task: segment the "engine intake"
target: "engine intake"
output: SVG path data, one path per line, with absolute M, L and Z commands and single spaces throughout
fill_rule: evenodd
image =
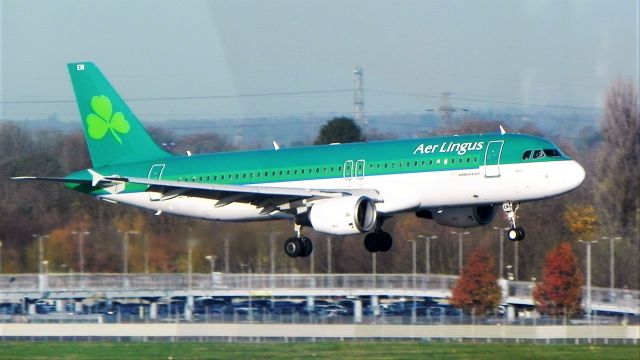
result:
M 320 200 L 314 203 L 309 212 L 309 219 L 312 226 L 316 231 L 334 235 L 352 235 L 367 232 L 373 229 L 376 225 L 377 211 L 374 202 L 366 197 L 346 196 L 348 197 L 333 198 Z

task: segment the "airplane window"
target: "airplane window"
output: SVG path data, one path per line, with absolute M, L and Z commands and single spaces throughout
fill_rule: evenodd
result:
M 426 165 L 426 161 L 423 160 L 422 162 L 422 166 L 425 166 Z
M 210 181 L 210 176 L 207 176 L 206 179 L 207 182 Z
M 541 158 L 545 156 L 543 151 L 538 149 L 533 152 L 533 159 Z
M 468 164 L 470 162 L 470 158 L 467 158 L 466 161 Z
M 441 160 L 439 159 L 437 159 L 436 164 L 440 164 Z
M 556 149 L 544 149 L 543 151 L 546 156 L 551 157 L 560 157 L 561 155 L 561 153 Z
M 301 174 L 304 174 L 304 169 L 301 169 Z
M 478 162 L 478 158 L 476 157 L 474 157 L 474 162 Z
M 524 160 L 529 160 L 531 157 L 532 150 L 528 150 L 524 152 L 522 158 Z
M 418 161 L 415 161 L 414 164 L 414 166 L 418 166 Z
M 429 165 L 432 165 L 433 164 L 433 160 L 429 160 Z
M 386 162 L 384 165 L 384 168 L 387 168 L 388 166 L 388 165 Z
M 402 167 L 402 161 L 399 161 L 399 167 Z M 395 164 L 394 163 L 394 165 L 395 165 Z
M 392 163 L 392 168 L 395 168 L 395 163 Z
M 293 174 L 296 175 L 297 175 L 297 170 L 294 170 Z
M 283 172 L 284 171 L 279 171 L 279 175 L 282 176 Z
M 340 167 L 342 166 L 338 167 L 338 171 L 341 172 L 342 171 L 342 167 Z
M 407 165 L 406 163 L 407 167 L 410 167 L 411 163 L 410 161 L 407 161 Z M 417 166 L 417 161 L 416 164 Z
M 448 164 L 448 159 L 444 159 L 444 160 L 443 164 L 446 165 Z

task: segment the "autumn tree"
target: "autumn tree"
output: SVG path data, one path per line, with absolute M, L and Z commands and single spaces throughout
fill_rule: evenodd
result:
M 495 258 L 483 247 L 477 247 L 469 256 L 460 276 L 452 290 L 451 304 L 456 307 L 461 309 L 466 313 L 472 313 L 476 315 L 483 315 L 489 313 L 498 307 L 501 301 L 501 289 L 497 282 L 497 277 L 495 267 Z
M 599 231 L 599 219 L 595 209 L 592 205 L 584 204 L 574 204 L 567 207 L 563 215 L 566 225 L 571 233 L 579 240 L 591 240 L 595 239 Z
M 555 316 L 565 316 L 572 317 L 580 314 L 581 308 L 580 306 L 582 297 L 583 276 L 579 270 L 576 259 L 572 251 L 571 243 L 565 242 L 552 249 L 547 255 L 544 265 L 543 270 L 542 282 L 538 283 L 533 293 L 534 301 L 536 308 L 540 313 Z

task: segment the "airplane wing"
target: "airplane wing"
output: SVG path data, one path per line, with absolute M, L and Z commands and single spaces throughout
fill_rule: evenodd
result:
M 88 170 L 92 175 L 92 179 L 80 179 L 49 177 L 38 177 L 28 176 L 11 178 L 15 180 L 34 180 L 84 184 L 101 187 L 108 187 L 124 183 L 140 184 L 149 186 L 149 191 L 160 193 L 156 201 L 168 200 L 180 195 L 212 198 L 218 200 L 215 206 L 220 207 L 236 202 L 249 203 L 263 208 L 263 213 L 268 213 L 275 210 L 287 210 L 288 207 L 283 205 L 306 200 L 306 202 L 327 198 L 350 196 L 365 196 L 376 202 L 382 202 L 382 197 L 376 189 L 324 189 L 281 187 L 276 187 L 260 185 L 234 185 L 201 183 L 184 181 L 162 180 L 132 177 L 125 177 L 116 175 L 104 176 L 92 170 Z

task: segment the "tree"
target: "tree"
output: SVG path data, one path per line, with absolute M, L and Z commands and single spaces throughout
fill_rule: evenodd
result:
M 469 256 L 460 276 L 452 290 L 451 304 L 456 307 L 461 309 L 466 313 L 472 313 L 476 315 L 483 315 L 488 313 L 497 308 L 501 300 L 501 289 L 497 282 L 494 257 L 483 247 L 477 247 Z
M 563 215 L 566 224 L 571 233 L 575 235 L 580 240 L 591 240 L 595 239 L 599 231 L 599 220 L 595 208 L 591 205 L 579 205 L 571 205 L 567 207 Z
M 353 119 L 345 117 L 336 117 L 329 121 L 324 125 L 321 128 L 318 136 L 314 143 L 317 145 L 324 144 L 357 142 L 364 141 L 360 127 L 356 125 Z
M 582 288 L 584 281 L 581 273 L 578 268 L 576 259 L 572 251 L 572 247 L 570 243 L 564 242 L 552 249 L 547 255 L 544 266 L 542 282 L 538 283 L 533 293 L 535 306 L 540 313 L 555 316 L 565 316 L 572 317 L 580 314 L 581 309 L 580 305 L 582 297 Z

